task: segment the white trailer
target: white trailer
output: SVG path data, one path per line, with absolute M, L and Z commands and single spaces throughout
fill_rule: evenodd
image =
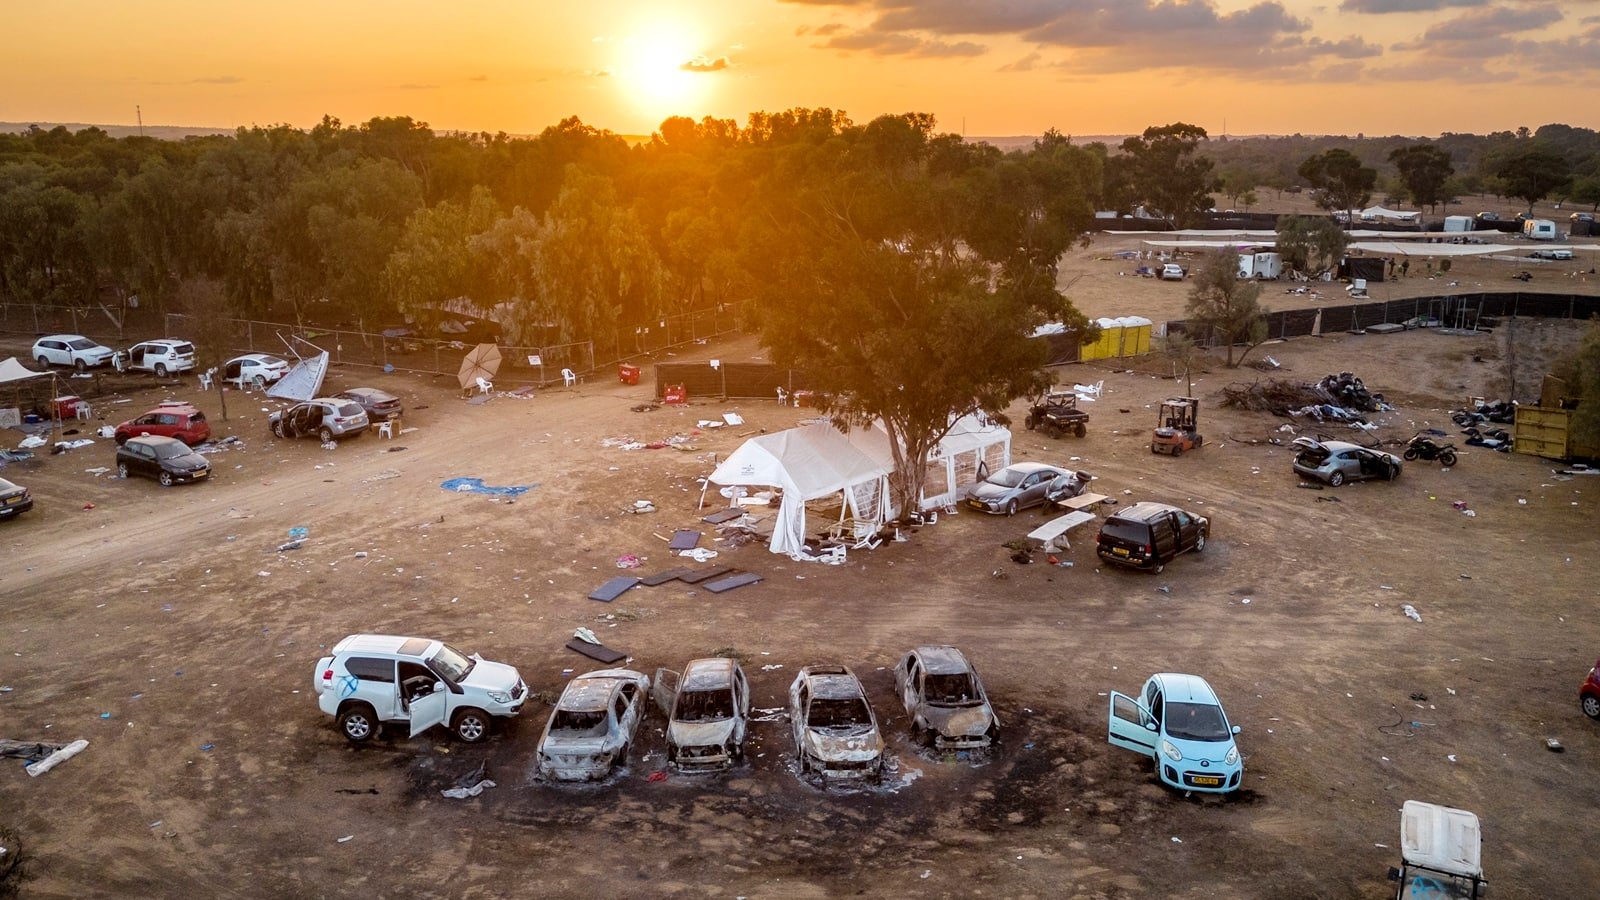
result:
M 1238 277 L 1268 280 L 1280 278 L 1282 274 L 1281 254 L 1275 252 L 1264 251 L 1238 254 Z
M 1475 221 L 1473 217 L 1462 215 L 1445 216 L 1443 227 L 1443 232 L 1469 232 L 1474 230 Z
M 1531 240 L 1546 240 L 1553 241 L 1557 239 L 1557 233 L 1555 224 L 1552 220 L 1538 219 L 1528 219 L 1523 222 L 1523 236 Z

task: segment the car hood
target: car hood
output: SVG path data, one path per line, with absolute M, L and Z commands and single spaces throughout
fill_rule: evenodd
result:
M 987 703 L 969 707 L 942 707 L 923 704 L 917 708 L 917 714 L 925 720 L 931 728 L 946 736 L 980 735 L 987 731 L 993 721 L 993 715 Z
M 1207 761 L 1220 767 L 1230 750 L 1234 749 L 1235 743 L 1232 739 L 1221 741 L 1203 741 L 1183 740 L 1167 735 L 1166 739 L 1176 746 L 1187 761 Z
M 519 683 L 520 679 L 518 671 L 509 665 L 479 659 L 462 682 L 463 686 L 490 691 L 509 691 Z
M 736 720 L 730 718 L 721 721 L 698 723 L 674 721 L 669 724 L 668 737 L 670 742 L 680 747 L 719 746 L 728 741 L 732 736 Z
M 169 459 L 169 464 L 176 468 L 188 471 L 196 471 L 209 468 L 209 461 L 202 455 L 195 453 L 191 453 L 186 455 Z
M 613 748 L 610 737 L 571 737 L 551 735 L 540 745 L 539 752 L 546 755 L 579 756 L 598 756 Z
M 986 501 L 994 501 L 1002 499 L 1016 492 L 1016 488 L 1005 487 L 987 482 L 978 482 L 969 489 L 968 496 L 971 498 Z
M 809 728 L 805 733 L 805 742 L 808 752 L 814 757 L 823 761 L 846 762 L 869 761 L 878 757 L 882 750 L 882 741 L 876 729 L 869 726 L 861 726 L 848 732 L 826 733 Z

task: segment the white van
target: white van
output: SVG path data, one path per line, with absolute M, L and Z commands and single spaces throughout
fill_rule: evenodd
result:
M 1557 233 L 1555 224 L 1552 220 L 1538 219 L 1528 219 L 1523 222 L 1523 236 L 1531 240 L 1548 240 L 1552 241 L 1557 239 Z

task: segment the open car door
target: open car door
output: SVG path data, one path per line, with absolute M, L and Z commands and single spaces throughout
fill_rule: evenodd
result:
M 410 719 L 410 737 L 414 737 L 433 726 L 443 724 L 446 716 L 449 691 L 441 684 L 436 684 L 436 688 L 432 693 L 420 696 L 410 701 L 409 707 Z
M 1156 743 L 1158 739 L 1154 718 L 1144 706 L 1135 699 L 1114 691 L 1110 695 L 1108 743 L 1153 758 L 1156 754 Z
M 656 669 L 652 692 L 655 700 L 662 712 L 670 718 L 673 708 L 681 679 L 680 673 L 662 668 Z

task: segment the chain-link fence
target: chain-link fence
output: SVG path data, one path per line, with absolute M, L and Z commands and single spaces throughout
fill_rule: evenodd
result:
M 1358 330 L 1380 324 L 1465 328 L 1491 327 L 1502 317 L 1588 318 L 1600 313 L 1600 297 L 1578 295 L 1514 292 L 1484 292 L 1479 293 L 1425 297 L 1274 312 L 1266 315 L 1269 339 Z M 1165 323 L 1167 334 L 1188 333 L 1202 346 L 1220 346 L 1220 339 L 1204 326 L 1188 320 L 1176 320 Z

